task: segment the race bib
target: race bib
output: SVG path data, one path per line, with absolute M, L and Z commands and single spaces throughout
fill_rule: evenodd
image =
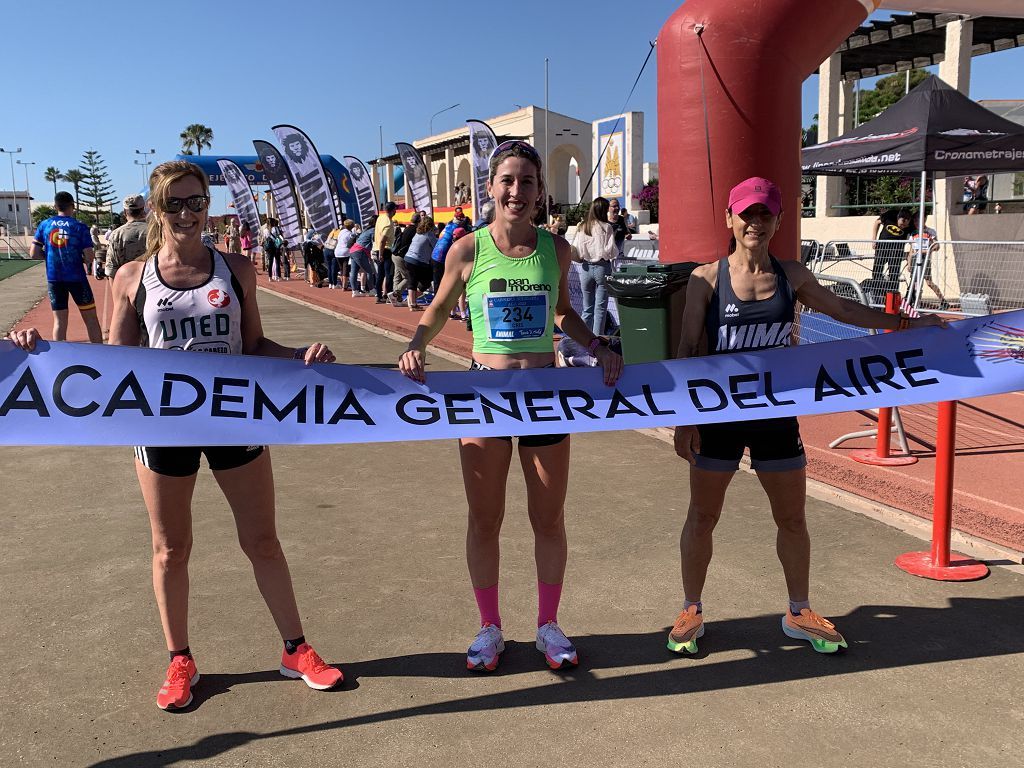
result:
M 547 330 L 548 308 L 548 292 L 500 292 L 498 293 L 484 293 L 483 298 L 485 327 L 488 340 L 504 342 L 528 340 L 543 338 Z

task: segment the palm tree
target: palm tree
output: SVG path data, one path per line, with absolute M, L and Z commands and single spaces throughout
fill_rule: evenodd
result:
M 58 168 L 51 166 L 45 170 L 44 177 L 48 181 L 52 182 L 54 186 L 54 193 L 56 196 L 57 190 L 57 182 L 63 178 L 62 172 Z
M 212 148 L 212 141 L 214 137 L 213 130 L 204 125 L 200 124 L 189 124 L 181 133 L 179 137 L 182 142 L 182 149 L 185 154 L 191 154 L 191 151 L 194 147 L 197 155 L 201 155 L 202 148 Z
M 84 174 L 78 169 L 71 169 L 61 175 L 61 179 L 72 184 L 75 191 L 75 199 L 77 204 L 79 197 L 79 191 L 80 185 L 86 178 Z

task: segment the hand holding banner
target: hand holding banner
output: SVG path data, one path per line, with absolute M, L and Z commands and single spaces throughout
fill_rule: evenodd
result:
M 931 328 L 800 347 L 627 366 L 615 388 L 604 386 L 600 370 L 587 368 L 431 373 L 422 386 L 395 372 L 344 365 L 313 365 L 263 357 L 175 354 L 160 350 L 64 343 L 40 344 L 36 353 L 25 352 L 0 341 L 0 445 L 228 445 L 345 443 L 558 433 L 658 427 L 805 415 L 976 397 L 1024 389 L 1024 309 L 1015 312 L 957 322 L 948 329 Z

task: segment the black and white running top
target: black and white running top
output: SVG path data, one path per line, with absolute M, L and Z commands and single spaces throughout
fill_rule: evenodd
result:
M 241 354 L 243 349 L 241 327 L 243 291 L 240 284 L 220 252 L 209 248 L 211 259 L 210 274 L 206 281 L 194 288 L 178 289 L 167 284 L 161 277 L 157 254 L 146 261 L 135 299 L 135 306 L 146 344 L 150 348 L 172 349 L 231 354 Z
M 776 289 L 771 297 L 761 300 L 743 301 L 736 296 L 731 281 L 728 258 L 721 259 L 719 263 L 717 283 L 708 307 L 706 317 L 706 329 L 710 354 L 730 353 L 790 346 L 795 304 L 795 294 L 781 266 L 774 257 L 769 256 L 776 280 Z

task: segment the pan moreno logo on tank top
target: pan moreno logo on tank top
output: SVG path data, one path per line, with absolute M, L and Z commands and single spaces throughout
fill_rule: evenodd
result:
M 501 278 L 491 279 L 488 290 L 492 293 L 517 292 L 551 292 L 551 287 L 549 284 L 537 283 L 531 283 L 528 279 L 522 278 L 507 279 Z

